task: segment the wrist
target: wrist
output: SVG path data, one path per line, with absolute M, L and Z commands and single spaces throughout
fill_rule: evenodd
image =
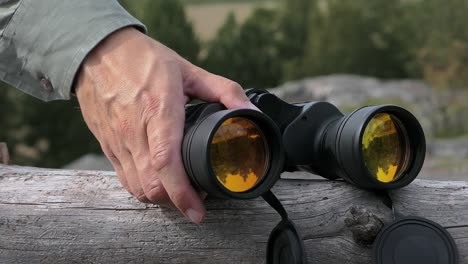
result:
M 98 64 L 103 64 L 104 60 L 108 59 L 118 52 L 126 42 L 133 41 L 137 38 L 147 37 L 146 35 L 134 27 L 129 26 L 119 29 L 110 34 L 94 47 L 87 55 L 81 64 L 73 83 L 72 89 L 71 91 L 73 95 L 76 95 L 81 85 L 80 84 L 85 75 L 89 75 L 90 72 L 89 69 L 94 67 Z

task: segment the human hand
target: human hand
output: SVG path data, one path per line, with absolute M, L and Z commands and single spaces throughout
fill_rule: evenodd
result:
M 195 192 L 184 169 L 181 153 L 185 114 L 184 108 L 190 96 L 211 102 L 220 102 L 228 108 L 248 108 L 257 109 L 250 102 L 238 84 L 225 78 L 210 73 L 190 63 L 168 48 L 133 28 L 124 28 L 110 35 L 97 46 L 86 58 L 77 77 L 75 89 L 84 119 L 89 128 L 98 140 L 105 154 L 112 163 L 123 186 L 141 202 L 158 204 L 170 207 L 176 207 L 193 222 L 200 223 L 205 216 L 205 209 L 202 201 L 205 195 Z

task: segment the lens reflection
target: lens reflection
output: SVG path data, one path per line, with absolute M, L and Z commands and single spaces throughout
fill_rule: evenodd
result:
M 226 119 L 216 132 L 212 140 L 210 152 L 211 158 L 211 166 L 219 182 L 228 190 L 234 192 L 244 192 L 250 190 L 258 184 L 267 172 L 269 161 L 269 151 L 267 147 L 266 140 L 257 125 L 248 119 L 237 117 Z
M 406 131 L 397 118 L 387 113 L 381 113 L 374 116 L 368 123 L 363 135 L 362 142 L 362 150 L 365 163 L 371 175 L 381 182 L 386 183 L 393 182 L 399 178 L 407 168 L 409 154 L 408 137 Z

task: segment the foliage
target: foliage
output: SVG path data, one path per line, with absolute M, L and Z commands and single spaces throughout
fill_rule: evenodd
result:
M 0 85 L 0 141 L 5 141 L 8 136 L 9 132 L 7 128 L 11 127 L 11 118 L 8 117 L 11 116 L 11 113 L 14 106 L 14 104 L 9 100 L 8 95 L 8 91 L 6 85 L 2 85 L 1 87 Z
M 275 19 L 276 14 L 273 10 L 263 9 L 257 9 L 248 20 L 239 27 L 234 15 L 230 14 L 224 25 L 220 29 L 218 33 L 218 37 L 211 43 L 208 49 L 208 53 L 204 61 L 203 66 L 210 71 L 225 76 L 238 82 L 245 87 L 263 87 L 277 85 L 281 77 L 281 65 L 278 58 L 277 44 L 274 37 L 276 31 L 275 24 L 271 22 Z
M 76 100 L 66 101 L 57 101 L 46 103 L 18 91 L 9 87 L 1 87 L 0 91 L 6 91 L 3 98 L 8 100 L 8 106 L 5 112 L 1 111 L 8 117 L 5 123 L 1 123 L 7 133 L 0 134 L 0 141 L 6 141 L 12 155 L 13 161 L 18 164 L 26 164 L 36 166 L 53 167 L 57 167 L 67 163 L 86 153 L 94 153 L 99 152 L 99 145 L 87 128 L 81 116 Z
M 456 88 L 468 88 L 468 27 L 466 26 L 468 23 L 468 1 L 464 0 L 450 0 L 446 1 L 430 0 L 408 2 L 406 13 L 403 18 L 408 28 L 410 33 L 406 39 L 407 45 L 414 56 L 414 58 L 409 65 L 413 75 L 420 75 L 437 88 L 447 89 Z
M 278 48 L 280 55 L 283 72 L 283 79 L 293 79 L 300 75 L 297 73 L 299 65 L 305 54 L 307 45 L 306 44 L 313 35 L 309 35 L 312 18 L 315 12 L 316 2 L 315 0 L 282 0 L 280 4 L 281 11 L 278 20 L 278 27 L 280 41 L 278 43 Z
M 393 21 L 400 16 L 401 11 L 398 1 L 375 0 L 370 2 L 361 0 L 349 1 L 329 0 L 321 7 L 317 5 L 315 9 L 321 11 L 314 13 L 309 23 L 315 26 L 309 28 L 308 37 L 305 47 L 305 55 L 298 64 L 293 74 L 287 77 L 297 78 L 314 75 L 320 75 L 336 73 L 345 73 L 367 75 L 385 78 L 401 78 L 408 77 L 404 66 L 407 55 L 405 50 L 394 35 L 398 31 L 397 24 Z
M 207 55 L 202 64 L 203 67 L 212 72 L 236 80 L 236 75 L 239 69 L 232 66 L 239 60 L 243 61 L 241 55 L 237 53 L 237 44 L 235 40 L 238 37 L 239 27 L 234 14 L 230 13 L 224 23 L 218 31 L 217 36 L 210 44 Z
M 190 61 L 196 63 L 200 49 L 200 44 L 194 32 L 192 24 L 188 21 L 182 4 L 177 0 L 144 0 L 136 1 L 126 0 L 121 2 L 131 13 L 141 20 L 141 22 L 147 26 L 148 31 L 148 35 L 154 38 L 174 50 L 179 54 Z

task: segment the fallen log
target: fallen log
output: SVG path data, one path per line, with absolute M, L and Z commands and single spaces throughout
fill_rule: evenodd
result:
M 206 203 L 208 211 L 204 224 L 198 225 L 189 223 L 177 211 L 139 203 L 122 188 L 113 172 L 57 170 L 0 165 L 0 263 L 264 263 L 266 246 L 269 234 L 281 218 L 261 199 L 239 201 L 208 199 Z M 383 224 L 391 222 L 394 213 L 373 192 L 361 190 L 341 181 L 314 180 L 288 180 L 279 181 L 274 190 L 298 228 L 305 246 L 309 263 L 371 263 L 371 243 Z M 460 254 L 460 263 L 468 263 L 468 183 L 418 180 L 409 186 L 391 193 L 395 208 L 403 214 L 425 217 L 444 226 L 454 238 Z

